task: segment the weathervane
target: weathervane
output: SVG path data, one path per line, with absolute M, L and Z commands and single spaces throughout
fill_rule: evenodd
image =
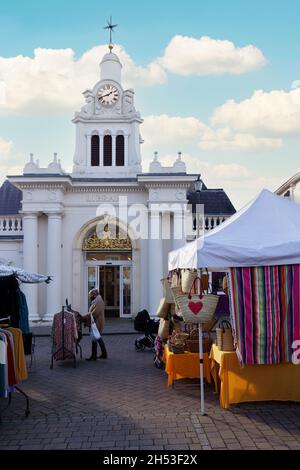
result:
M 110 30 L 110 38 L 109 47 L 111 53 L 113 48 L 114 47 L 112 43 L 112 33 L 114 32 L 114 28 L 115 28 L 119 25 L 115 24 L 112 24 L 112 17 L 109 18 L 111 19 L 107 21 L 107 26 L 104 27 L 104 29 L 106 29 Z

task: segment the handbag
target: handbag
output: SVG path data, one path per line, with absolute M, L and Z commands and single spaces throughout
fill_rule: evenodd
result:
M 216 329 L 216 344 L 220 351 L 234 351 L 234 348 L 233 339 L 231 326 L 229 322 L 230 321 L 224 320 L 219 323 L 219 325 Z
M 158 332 L 158 336 L 162 339 L 167 339 L 169 335 L 170 325 L 170 321 L 166 319 L 162 319 L 162 317 L 160 320 Z
M 184 269 L 181 273 L 181 286 L 182 292 L 188 294 L 190 291 L 195 279 L 197 278 L 197 272 L 196 270 Z
M 187 323 L 205 323 L 211 320 L 215 313 L 216 308 L 219 300 L 219 296 L 212 294 L 204 294 L 202 287 L 201 279 L 198 277 L 194 279 L 194 280 L 188 295 L 176 295 L 175 299 L 178 306 L 182 314 L 183 319 Z M 198 279 L 200 282 L 200 294 L 191 294 L 192 289 Z
M 160 301 L 160 303 L 156 313 L 157 317 L 164 319 L 167 319 L 169 316 L 170 312 L 170 308 L 171 304 L 167 302 L 165 297 L 163 297 Z
M 90 337 L 92 342 L 97 342 L 101 337 L 101 335 L 94 320 L 92 313 L 91 316 L 91 320 Z

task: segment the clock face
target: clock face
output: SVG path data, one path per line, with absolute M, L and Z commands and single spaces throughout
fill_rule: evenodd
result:
M 116 103 L 119 97 L 119 93 L 118 89 L 114 86 L 110 84 L 105 84 L 104 86 L 100 88 L 97 94 L 98 99 L 100 103 L 104 106 L 110 106 Z

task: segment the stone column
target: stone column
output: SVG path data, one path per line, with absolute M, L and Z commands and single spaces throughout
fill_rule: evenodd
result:
M 124 166 L 128 166 L 129 160 L 129 135 L 125 135 L 124 138 Z
M 115 167 L 116 165 L 116 135 L 112 135 L 112 166 Z
M 100 133 L 99 140 L 99 149 L 100 155 L 99 157 L 100 167 L 103 167 L 103 147 L 104 135 L 101 135 Z
M 47 257 L 47 274 L 51 276 L 52 280 L 47 287 L 47 311 L 45 319 L 51 321 L 53 317 L 53 315 L 61 310 L 62 302 L 62 212 L 48 212 L 48 234 Z
M 184 215 L 182 210 L 178 210 L 173 212 L 173 237 L 172 250 L 176 250 L 180 248 L 185 244 L 184 225 Z
M 163 249 L 161 233 L 161 214 L 158 212 L 150 212 L 150 224 L 149 231 L 150 237 L 148 243 L 148 265 L 149 269 L 148 273 L 148 285 L 149 293 L 148 297 L 149 301 L 149 315 L 155 315 L 160 300 L 162 296 L 162 287 L 161 280 L 163 277 Z
M 86 166 L 91 166 L 91 135 L 86 135 L 86 144 L 87 142 L 86 151 Z
M 34 212 L 23 212 L 23 267 L 25 271 L 36 273 L 38 272 L 38 213 Z M 26 296 L 28 307 L 30 320 L 39 320 L 40 318 L 38 310 L 38 284 L 22 284 L 22 290 Z

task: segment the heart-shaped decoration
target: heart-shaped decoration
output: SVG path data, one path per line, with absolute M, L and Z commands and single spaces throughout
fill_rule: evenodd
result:
M 195 302 L 191 301 L 188 304 L 189 309 L 193 312 L 192 313 L 196 315 L 197 314 L 200 312 L 203 306 L 203 303 L 200 301 Z

